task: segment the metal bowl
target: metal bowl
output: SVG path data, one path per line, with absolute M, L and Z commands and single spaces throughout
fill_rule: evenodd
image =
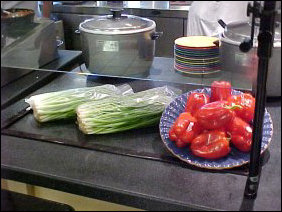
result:
M 8 15 L 8 14 L 1 13 L 1 24 L 4 23 L 29 23 L 33 22 L 35 14 L 34 10 L 28 9 L 23 9 L 16 8 L 12 9 L 7 9 L 6 11 L 10 12 L 11 14 Z

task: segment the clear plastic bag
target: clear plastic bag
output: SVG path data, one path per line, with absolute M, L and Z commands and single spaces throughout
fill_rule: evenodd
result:
M 74 118 L 76 114 L 75 110 L 77 106 L 86 102 L 91 101 L 102 99 L 112 96 L 117 96 L 128 95 L 133 94 L 133 90 L 127 83 L 117 87 L 116 85 L 106 84 L 101 86 L 89 87 L 70 89 L 62 91 L 46 93 L 35 95 L 25 100 L 30 106 L 33 110 L 34 117 L 40 122 L 45 122 L 50 121 L 70 118 Z
M 131 129 L 150 126 L 158 124 L 162 113 L 166 106 L 178 96 L 182 93 L 179 89 L 171 88 L 167 86 L 163 86 L 132 94 L 127 96 L 118 97 L 111 97 L 103 100 L 92 102 L 88 102 L 78 106 L 77 109 L 77 118 L 79 129 L 86 134 L 103 134 L 123 131 Z

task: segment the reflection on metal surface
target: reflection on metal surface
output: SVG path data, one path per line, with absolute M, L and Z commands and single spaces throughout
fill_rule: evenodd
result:
M 134 14 L 138 15 L 143 14 L 151 14 L 155 10 L 160 10 L 161 12 L 165 12 L 165 17 L 178 17 L 187 18 L 188 14 L 187 13 L 190 7 L 191 2 L 185 5 L 174 5 L 167 1 L 84 1 L 86 2 L 69 5 L 54 3 L 52 11 L 54 13 L 58 12 L 63 13 L 89 14 L 109 14 L 108 9 L 111 8 L 123 8 L 129 14 Z M 164 18 L 163 14 L 160 15 Z
M 124 3 L 124 6 L 130 8 L 140 8 L 141 2 L 139 1 L 126 1 L 128 2 Z
M 34 68 L 38 68 L 58 58 L 58 54 L 56 42 L 55 27 L 54 22 L 49 20 L 38 20 L 37 22 L 26 24 L 16 24 L 6 25 L 3 33 L 5 33 L 5 44 L 1 50 L 1 65 L 7 66 L 11 65 L 16 66 Z

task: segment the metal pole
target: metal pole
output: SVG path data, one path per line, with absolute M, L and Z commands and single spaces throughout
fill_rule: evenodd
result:
M 261 12 L 260 31 L 258 37 L 258 48 L 257 52 L 259 60 L 258 67 L 257 80 L 256 97 L 255 110 L 254 123 L 253 138 L 252 147 L 250 155 L 250 162 L 249 175 L 246 183 L 245 192 L 245 196 L 252 199 L 256 198 L 259 184 L 261 168 L 260 159 L 261 147 L 263 128 L 264 114 L 265 110 L 266 92 L 266 87 L 268 68 L 269 59 L 271 55 L 273 44 L 274 35 L 275 15 L 275 1 L 264 1 L 264 5 Z

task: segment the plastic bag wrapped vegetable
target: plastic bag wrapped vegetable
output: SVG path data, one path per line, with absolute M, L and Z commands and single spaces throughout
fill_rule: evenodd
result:
M 181 94 L 181 90 L 170 88 L 166 86 L 147 90 L 126 96 L 118 97 L 111 97 L 103 100 L 86 103 L 78 106 L 77 110 L 77 117 L 79 129 L 86 134 L 104 134 L 118 132 L 136 128 L 139 128 L 158 124 L 162 113 L 166 106 L 176 97 Z
M 32 96 L 25 100 L 30 106 L 33 110 L 34 117 L 40 122 L 46 122 L 50 121 L 70 118 L 74 118 L 76 115 L 76 111 L 77 106 L 85 102 L 97 100 L 112 96 L 132 94 L 133 92 L 132 88 L 126 84 L 117 87 L 113 85 L 107 84 L 101 86 L 70 89 L 62 91 L 46 93 L 41 94 Z

